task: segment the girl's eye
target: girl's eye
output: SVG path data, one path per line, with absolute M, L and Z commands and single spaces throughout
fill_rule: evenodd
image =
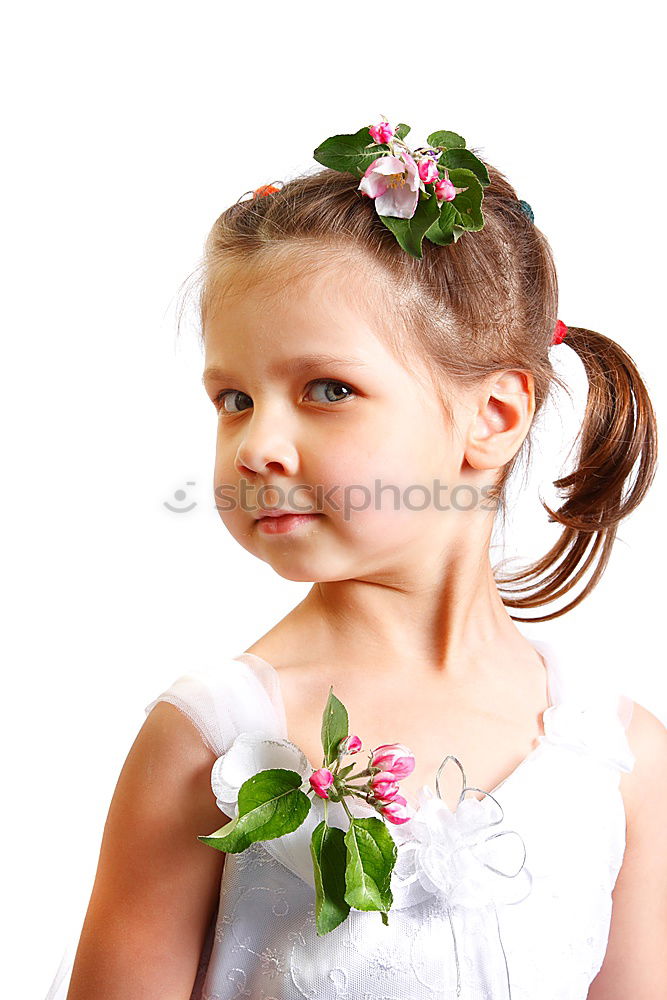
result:
M 238 402 L 238 397 L 244 397 L 250 399 L 245 393 L 237 390 L 223 390 L 216 396 L 214 401 L 219 412 L 229 414 L 237 413 L 241 411 L 228 408 Z M 345 383 L 336 380 L 318 379 L 309 384 L 315 386 L 322 385 L 326 387 L 333 386 L 342 388 L 344 395 L 340 396 L 336 396 L 337 389 L 332 393 L 333 398 L 325 392 L 325 399 L 315 400 L 335 403 L 341 401 L 354 395 L 354 390 Z
M 315 386 L 319 385 L 328 386 L 333 386 L 342 388 L 344 392 L 344 396 L 336 397 L 334 392 L 334 398 L 330 398 L 325 395 L 325 400 L 331 402 L 336 402 L 354 395 L 354 390 L 345 383 L 335 380 L 331 380 L 319 379 L 309 384 Z
M 242 397 L 247 395 L 237 390 L 224 390 L 217 394 L 214 400 L 216 407 L 221 413 L 238 412 L 233 410 L 232 411 L 228 410 L 225 404 L 226 397 L 229 396 L 233 399 L 240 396 Z

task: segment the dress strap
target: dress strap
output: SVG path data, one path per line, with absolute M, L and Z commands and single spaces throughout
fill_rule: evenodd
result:
M 551 643 L 531 640 L 549 665 L 550 706 L 543 715 L 544 734 L 539 741 L 555 744 L 585 752 L 622 771 L 631 772 L 636 761 L 627 739 L 627 729 L 631 720 L 634 703 L 629 697 L 619 691 L 619 672 L 600 657 L 596 657 L 588 650 L 559 642 L 558 647 Z
M 618 713 L 624 728 L 627 730 L 629 726 L 632 717 L 634 705 L 634 701 L 624 694 L 619 694 L 619 700 Z
M 256 669 L 243 659 L 236 658 L 179 676 L 160 694 L 147 705 L 144 710 L 147 715 L 159 701 L 165 701 L 174 705 L 191 720 L 198 730 L 205 745 L 217 756 L 224 754 L 241 732 L 250 731 L 264 732 L 269 736 L 282 735 L 284 721 L 280 715 L 280 704 L 272 690 L 268 675 L 261 682 Z

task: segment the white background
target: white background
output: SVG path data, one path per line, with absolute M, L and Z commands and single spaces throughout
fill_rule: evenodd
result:
M 13 944 L 3 965 L 3 993 L 13 998 L 45 996 L 66 942 L 80 928 L 93 880 L 106 811 L 123 761 L 144 719 L 143 707 L 184 671 L 241 653 L 302 599 L 311 585 L 287 582 L 234 543 L 212 505 L 215 412 L 199 383 L 203 360 L 192 325 L 175 339 L 179 286 L 197 264 L 206 233 L 219 213 L 244 192 L 313 167 L 312 151 L 326 136 L 355 130 L 383 116 L 412 125 L 411 145 L 421 145 L 433 129 L 455 130 L 508 176 L 552 245 L 559 273 L 561 319 L 616 338 L 636 360 L 665 426 L 664 229 L 663 46 L 648 2 L 617 10 L 601 3 L 432 5 L 261 3 L 242 5 L 243 14 L 222 3 L 71 3 L 17 5 L 3 31 L 1 67 L 4 99 L 2 365 L 4 626 L 3 797 L 9 808 L 3 829 L 3 896 Z M 610 566 L 594 593 L 567 617 L 531 629 L 535 637 L 572 643 L 621 673 L 625 691 L 667 723 L 663 644 L 666 482 L 661 469 L 647 500 L 620 528 Z M 530 560 L 554 541 L 537 498 L 559 474 L 559 456 L 573 440 L 585 398 L 581 365 L 565 344 L 557 360 L 580 393 L 573 411 L 564 400 L 545 431 L 529 490 L 522 491 L 509 544 Z M 173 514 L 163 504 L 184 488 L 191 513 Z

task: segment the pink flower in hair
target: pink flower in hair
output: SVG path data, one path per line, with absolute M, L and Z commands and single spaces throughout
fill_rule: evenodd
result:
M 437 181 L 439 177 L 438 169 L 435 161 L 429 157 L 426 157 L 419 162 L 418 170 L 420 179 L 425 183 L 432 183 Z
M 378 125 L 374 125 L 369 128 L 369 132 L 375 143 L 387 143 L 390 138 L 394 135 L 394 131 L 387 121 L 381 123 Z
M 440 201 L 453 201 L 457 193 L 457 189 L 451 182 L 448 176 L 437 181 L 436 180 L 435 187 L 436 198 Z
M 406 219 L 414 217 L 418 202 L 421 183 L 416 162 L 408 152 L 402 152 L 400 156 L 386 155 L 374 160 L 366 170 L 357 188 L 374 200 L 376 210 L 379 215 Z

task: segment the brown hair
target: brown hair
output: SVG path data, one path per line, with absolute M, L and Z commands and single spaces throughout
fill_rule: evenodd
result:
M 320 269 L 324 259 L 350 269 L 357 257 L 378 274 L 378 283 L 368 282 L 368 296 L 391 293 L 393 326 L 386 332 L 399 358 L 419 357 L 436 384 L 458 381 L 468 386 L 500 369 L 520 369 L 533 374 L 536 419 L 554 384 L 569 392 L 553 368 L 548 355 L 558 311 L 557 276 L 548 240 L 521 209 L 514 188 L 499 170 L 487 164 L 491 183 L 485 189 L 482 207 L 485 221 L 482 231 L 464 234 L 456 243 L 441 247 L 424 239 L 422 260 L 408 254 L 379 219 L 372 200 L 360 195 L 357 177 L 326 168 L 294 178 L 269 195 L 239 201 L 226 209 L 214 224 L 205 244 L 198 304 L 201 338 L 208 318 L 231 289 L 229 266 L 235 293 L 276 271 L 283 283 Z M 597 561 L 590 578 L 579 594 L 558 610 L 533 619 L 512 616 L 515 621 L 548 621 L 575 607 L 595 586 L 606 569 L 619 521 L 638 506 L 653 480 L 657 458 L 657 426 L 648 392 L 631 357 L 614 340 L 592 330 L 569 326 L 566 343 L 582 360 L 589 384 L 585 417 L 575 445 L 579 445 L 575 471 L 553 483 L 567 498 L 556 512 L 541 500 L 551 520 L 564 526 L 558 540 L 541 559 L 506 577 L 493 570 L 505 606 L 518 609 L 539 607 L 565 595 Z M 503 471 L 491 495 L 505 517 L 505 486 L 521 455 L 530 459 L 532 432 Z M 286 271 L 283 247 L 290 254 Z

